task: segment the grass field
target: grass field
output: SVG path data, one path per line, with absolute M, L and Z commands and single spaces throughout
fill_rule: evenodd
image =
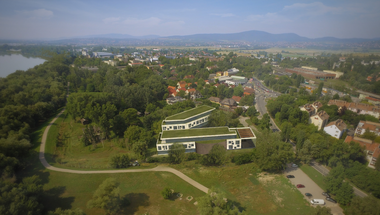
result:
M 326 182 L 324 180 L 324 176 L 319 172 L 312 167 L 306 164 L 305 164 L 301 166 L 300 165 L 301 170 L 309 176 L 318 186 L 324 190 L 326 190 Z
M 48 134 L 45 151 L 46 153 L 45 157 L 50 164 L 57 167 L 73 169 L 112 169 L 109 165 L 110 158 L 115 155 L 121 153 L 128 153 L 131 158 L 137 158 L 134 153 L 120 146 L 124 145 L 124 138 L 114 138 L 111 140 L 104 140 L 103 143 L 99 143 L 95 146 L 92 145 L 88 146 L 83 146 L 80 139 L 83 134 L 82 128 L 86 127 L 79 123 L 74 121 L 70 116 L 66 116 L 64 112 L 55 122 L 51 127 Z M 62 135 L 62 142 L 57 148 L 57 136 L 60 132 Z M 140 168 L 151 168 L 156 166 L 153 164 L 144 163 Z M 58 157 L 61 161 L 60 163 L 56 162 Z
M 195 180 L 208 187 L 214 186 L 221 189 L 226 193 L 228 198 L 235 202 L 249 214 L 295 214 L 309 214 L 313 210 L 306 201 L 301 194 L 285 177 L 281 175 L 260 173 L 260 171 L 254 163 L 237 166 L 230 163 L 222 167 L 205 167 L 192 163 L 188 162 L 184 164 L 173 166 Z M 245 152 L 249 152 L 252 150 L 245 150 Z
M 167 117 L 167 120 L 180 120 L 185 119 L 190 117 L 210 110 L 215 109 L 215 108 L 209 106 L 203 105 L 183 112 L 181 113 L 176 114 L 172 116 Z
M 215 135 L 231 134 L 235 134 L 238 132 L 234 131 L 229 131 L 228 127 L 215 127 L 211 128 L 201 128 L 182 130 L 177 130 L 163 131 L 162 138 L 166 138 L 183 137 L 196 136 Z

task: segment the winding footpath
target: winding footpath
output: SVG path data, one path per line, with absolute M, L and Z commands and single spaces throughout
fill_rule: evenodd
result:
M 50 170 L 60 172 L 76 174 L 107 174 L 122 173 L 145 172 L 168 172 L 172 173 L 176 175 L 193 186 L 206 193 L 208 193 L 208 188 L 204 186 L 177 170 L 169 167 L 158 166 L 154 168 L 150 169 L 140 169 L 118 170 L 92 170 L 90 171 L 65 169 L 52 166 L 47 162 L 44 155 L 45 153 L 45 149 L 47 136 L 50 128 L 57 119 L 65 110 L 64 108 L 49 124 L 46 128 L 43 134 L 40 147 L 39 158 L 44 167 Z

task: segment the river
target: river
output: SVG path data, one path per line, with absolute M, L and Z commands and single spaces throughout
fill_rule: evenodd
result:
M 24 71 L 37 65 L 44 63 L 46 60 L 40 58 L 34 57 L 24 57 L 23 55 L 19 54 L 12 54 L 10 55 L 0 55 L 0 77 L 5 77 L 10 74 L 16 71 L 17 70 L 24 70 Z

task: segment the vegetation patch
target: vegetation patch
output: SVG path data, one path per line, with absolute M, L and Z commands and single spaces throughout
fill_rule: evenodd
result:
M 204 112 L 207 111 L 214 109 L 215 108 L 205 105 L 203 105 L 183 112 L 172 116 L 167 117 L 166 119 L 169 120 L 178 120 L 185 119 L 190 117 Z

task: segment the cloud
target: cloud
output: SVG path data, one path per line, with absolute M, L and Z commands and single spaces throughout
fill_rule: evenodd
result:
M 103 18 L 103 22 L 107 24 L 111 23 L 115 23 L 119 21 L 121 19 L 117 17 L 109 17 L 104 19 Z
M 25 10 L 20 11 L 16 11 L 17 14 L 21 16 L 32 18 L 50 18 L 55 14 L 52 11 L 44 9 L 36 9 L 38 10 L 33 10 L 29 11 Z
M 314 2 L 312 3 L 296 3 L 292 5 L 286 6 L 284 6 L 283 11 L 283 12 L 292 13 L 296 11 L 299 13 L 304 14 L 309 16 L 312 15 L 322 15 L 327 13 L 336 14 L 341 13 L 343 9 L 339 8 L 331 7 L 327 6 L 320 2 Z
M 217 14 L 214 13 L 212 14 L 211 15 L 223 17 L 234 17 L 235 15 L 231 13 Z
M 162 22 L 162 20 L 156 17 L 152 17 L 145 19 L 129 18 L 123 21 L 124 24 L 129 25 L 137 25 L 148 26 L 157 25 Z
M 263 15 L 261 15 L 255 14 L 247 16 L 246 21 L 255 22 L 259 22 L 263 24 L 277 24 L 286 22 L 291 21 L 290 19 L 277 13 L 267 13 Z

